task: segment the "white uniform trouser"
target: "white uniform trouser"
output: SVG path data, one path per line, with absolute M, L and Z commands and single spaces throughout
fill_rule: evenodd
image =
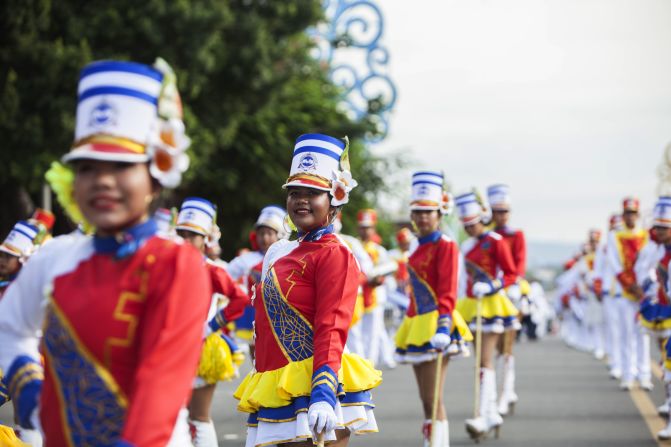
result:
M 605 327 L 605 341 L 606 351 L 609 361 L 609 365 L 611 369 L 620 371 L 622 370 L 621 347 L 621 338 L 622 326 L 620 322 L 620 317 L 618 309 L 618 303 L 624 299 L 621 297 L 615 297 L 608 295 L 603 298 L 604 319 Z
M 382 364 L 386 366 L 391 366 L 395 363 L 393 357 L 391 341 L 386 331 L 384 323 L 384 308 L 381 304 L 377 304 L 371 311 L 364 313 L 362 320 L 362 327 L 363 339 L 367 341 L 364 343 L 365 357 L 375 364 Z
M 637 320 L 637 315 L 639 308 L 638 303 L 621 297 L 618 302 L 619 314 L 622 319 L 621 324 L 622 329 L 621 340 L 622 364 L 622 382 L 630 382 L 636 379 L 640 381 L 649 381 L 651 378 L 650 355 L 650 340 L 649 336 L 643 329 Z
M 363 339 L 362 321 L 360 320 L 349 329 L 348 338 L 346 344 L 349 351 L 362 357 L 365 357 L 365 353 Z

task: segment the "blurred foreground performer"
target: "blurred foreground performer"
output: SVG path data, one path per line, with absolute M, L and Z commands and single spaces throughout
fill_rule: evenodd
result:
M 298 138 L 294 150 L 290 176 L 284 186 L 287 190 L 287 212 L 298 233 L 297 241 L 280 240 L 271 246 L 264 259 L 261 281 L 256 285 L 254 303 L 255 309 L 256 367 L 243 381 L 234 394 L 239 401 L 238 410 L 249 413 L 247 447 L 286 444 L 298 446 L 310 446 L 323 436 L 330 446 L 344 446 L 348 444 L 350 433 L 365 433 L 377 431 L 370 391 L 381 383 L 381 374 L 367 361 L 356 355 L 345 352 L 345 345 L 356 299 L 360 272 L 356 260 L 347 246 L 334 232 L 333 223 L 341 207 L 349 201 L 349 192 L 357 185 L 349 172 L 348 142 L 321 134 L 307 134 Z
M 189 144 L 181 118 L 181 107 L 174 73 L 161 58 L 153 67 L 130 62 L 104 61 L 91 63 L 82 70 L 79 82 L 75 140 L 72 150 L 62 158 L 71 168 L 58 167 L 75 200 L 66 208 L 76 211 L 93 233 L 92 237 L 77 233 L 56 238 L 44 247 L 27 264 L 0 303 L 0 362 L 21 427 L 42 429 L 47 445 L 59 446 L 146 446 L 189 445 L 190 439 L 184 411 L 198 359 L 203 323 L 212 291 L 200 253 L 190 245 L 158 236 L 156 223 L 149 215 L 150 205 L 163 187 L 177 187 L 189 161 L 185 152 Z M 39 339 L 41 334 L 44 371 L 40 364 Z

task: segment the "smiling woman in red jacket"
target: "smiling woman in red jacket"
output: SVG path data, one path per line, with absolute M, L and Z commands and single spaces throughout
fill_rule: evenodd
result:
M 234 395 L 240 400 L 238 410 L 250 413 L 247 446 L 261 446 L 289 443 L 299 446 L 313 446 L 312 441 L 321 435 L 334 446 L 347 446 L 350 433 L 363 433 L 377 431 L 370 391 L 381 383 L 381 374 L 368 362 L 357 355 L 345 353 L 344 349 L 357 295 L 360 271 L 355 258 L 345 243 L 334 233 L 332 224 L 341 206 L 348 201 L 350 190 L 357 185 L 351 176 L 347 159 L 347 142 L 322 134 L 306 134 L 297 139 L 290 176 L 284 186 L 287 190 L 287 213 L 298 231 L 298 240 L 281 240 L 272 245 L 265 255 L 260 283 L 256 285 L 254 298 L 256 347 L 255 370 L 246 377 Z

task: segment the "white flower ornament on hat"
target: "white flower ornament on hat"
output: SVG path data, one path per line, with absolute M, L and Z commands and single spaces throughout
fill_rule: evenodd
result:
M 179 185 L 182 175 L 189 167 L 189 159 L 185 152 L 190 145 L 191 141 L 186 135 L 185 128 L 182 118 L 182 105 L 180 96 L 177 89 L 175 73 L 165 60 L 158 58 L 153 66 L 164 75 L 161 91 L 158 101 L 158 110 L 159 118 L 157 122 L 158 129 L 152 133 L 153 137 L 148 146 L 147 152 L 151 159 L 150 168 L 151 175 L 159 181 L 163 187 L 173 188 Z
M 358 184 L 353 178 L 350 169 L 348 153 L 349 147 L 349 141 L 347 137 L 344 137 L 345 148 L 340 159 L 340 164 L 341 170 L 333 170 L 331 182 L 332 184 L 330 192 L 332 198 L 331 201 L 331 205 L 336 206 L 340 206 L 349 202 L 349 194 Z
M 332 186 L 330 193 L 332 197 L 331 201 L 331 205 L 336 206 L 340 206 L 349 202 L 349 192 L 359 184 L 352 177 L 350 171 L 346 170 L 344 171 L 333 171 Z

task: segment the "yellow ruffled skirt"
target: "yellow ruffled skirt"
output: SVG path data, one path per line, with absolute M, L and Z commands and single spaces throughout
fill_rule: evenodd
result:
M 13 429 L 4 425 L 0 425 L 0 446 L 7 447 L 28 447 L 28 444 L 23 443 L 16 435 Z
M 200 361 L 197 372 L 197 376 L 206 384 L 213 384 L 219 381 L 228 381 L 232 380 L 238 376 L 238 366 L 244 362 L 244 355 L 237 347 L 230 337 L 223 335 L 219 331 L 211 334 L 206 338 L 202 348 Z
M 396 350 L 395 357 L 397 361 L 404 363 L 419 363 L 432 360 L 437 356 L 437 352 L 430 342 L 438 327 L 438 310 L 427 313 L 404 318 L 395 336 Z M 454 310 L 452 316 L 451 336 L 453 344 L 459 345 L 473 340 L 473 336 L 462 316 L 458 311 Z M 457 346 L 458 349 L 453 350 L 448 348 L 447 353 L 458 353 L 462 351 L 461 346 Z
M 520 324 L 517 316 L 519 312 L 507 296 L 500 292 L 492 295 L 486 296 L 481 299 L 482 303 L 482 331 L 486 332 L 501 333 L 507 330 L 516 330 L 520 329 Z M 471 330 L 475 330 L 478 301 L 476 298 L 466 297 L 457 301 L 456 309 L 463 317 L 468 324 Z
M 291 362 L 285 366 L 275 370 L 260 372 L 251 371 L 244 379 L 234 393 L 234 397 L 239 400 L 238 410 L 242 412 L 251 413 L 257 412 L 260 408 L 279 408 L 290 404 L 293 399 L 302 396 L 309 396 L 312 388 L 313 358 L 309 358 L 298 362 Z M 351 353 L 343 353 L 341 368 L 337 375 L 345 393 L 364 391 L 378 387 L 382 380 L 381 371 L 375 369 L 369 361 Z
M 234 393 L 234 397 L 239 400 L 238 411 L 250 413 L 248 420 L 247 446 L 259 447 L 268 445 L 289 443 L 309 439 L 311 435 L 307 415 L 312 387 L 313 357 L 304 360 L 290 363 L 275 370 L 260 372 L 253 371 L 248 374 Z M 377 428 L 370 391 L 381 383 L 381 371 L 375 370 L 370 362 L 355 354 L 345 353 L 342 358 L 341 368 L 338 373 L 339 391 L 335 411 L 338 429 L 346 428 L 357 434 L 376 432 Z M 336 440 L 333 429 L 324 436 L 327 442 Z

